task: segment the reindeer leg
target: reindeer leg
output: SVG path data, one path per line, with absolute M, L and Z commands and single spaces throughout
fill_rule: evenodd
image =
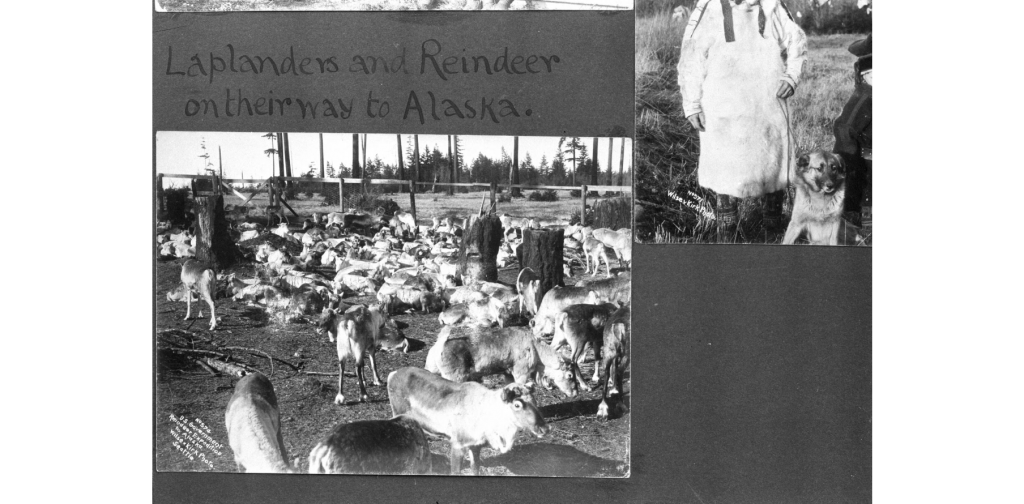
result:
M 202 293 L 204 297 L 206 302 L 210 308 L 211 316 L 210 331 L 214 330 L 217 324 L 217 321 L 215 313 L 215 307 L 213 299 L 211 294 L 207 288 L 206 291 Z M 200 311 L 200 317 L 202 316 Z
M 577 344 L 571 344 L 572 352 L 571 365 L 576 379 L 582 388 L 589 392 L 591 388 L 588 383 L 583 377 L 579 366 L 579 362 L 582 358 L 585 352 L 586 345 L 584 341 Z
M 343 393 L 344 365 L 344 359 L 339 357 L 338 364 L 339 373 L 338 384 L 338 393 L 334 401 L 335 405 L 343 406 L 345 403 L 345 397 Z
M 603 372 L 601 377 L 599 378 L 602 385 L 602 399 L 596 416 L 600 419 L 606 419 L 609 417 L 608 406 L 608 381 L 610 377 L 609 374 L 611 371 L 612 363 L 612 359 L 608 359 L 602 362 L 600 367 Z
M 361 394 L 360 399 L 361 402 L 366 402 L 369 398 L 366 389 L 363 374 L 364 365 L 365 363 L 361 354 L 360 357 L 356 363 L 357 371 L 357 378 L 360 389 Z
M 598 337 L 598 339 L 592 341 L 592 345 L 594 356 L 595 363 L 594 368 L 594 372 L 592 380 L 595 384 L 599 383 L 599 372 L 601 365 L 602 361 L 601 352 L 603 342 L 601 337 Z
M 191 316 L 191 301 L 192 303 L 191 295 L 191 291 L 186 285 L 186 296 L 185 298 L 187 306 L 187 311 L 184 320 L 189 320 Z
M 375 350 L 370 350 L 372 351 L 367 352 L 367 357 L 368 356 L 374 380 L 374 384 L 377 386 L 381 386 L 381 382 L 378 373 L 375 363 Z

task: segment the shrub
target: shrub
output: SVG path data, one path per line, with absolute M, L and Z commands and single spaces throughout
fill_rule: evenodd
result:
M 832 8 L 806 12 L 798 21 L 801 27 L 809 34 L 868 33 L 872 32 L 872 15 L 868 14 L 866 8 L 858 8 L 854 3 L 836 5 Z
M 581 224 L 580 221 L 580 209 L 574 206 L 570 212 L 569 221 L 569 225 L 575 225 L 580 224 L 586 226 L 593 224 L 593 213 L 592 209 L 588 207 L 585 221 Z
M 339 196 L 338 185 L 334 183 L 328 183 L 323 187 L 322 195 L 324 199 L 321 205 L 324 206 L 336 206 L 340 204 L 338 198 Z
M 570 190 L 569 195 L 573 198 L 579 198 L 581 195 L 581 190 L 577 189 L 573 190 Z
M 312 199 L 314 194 L 318 189 L 320 184 L 312 182 L 305 180 L 298 182 L 299 190 L 305 195 L 307 199 Z M 301 175 L 305 179 L 311 179 L 315 177 L 312 172 Z
M 346 191 L 345 205 L 345 209 L 356 209 L 371 213 L 376 213 L 385 216 L 391 216 L 400 211 L 400 207 L 393 199 L 383 197 L 377 188 L 375 188 L 365 193 L 357 192 L 350 194 Z
M 507 193 L 501 193 L 503 194 L 499 194 L 497 200 L 498 202 L 507 203 L 511 202 L 512 198 L 511 194 Z
M 189 199 L 190 189 L 184 187 L 165 189 L 163 193 L 165 200 L 165 215 L 163 218 L 177 225 L 187 224 L 188 220 L 187 213 L 191 211 L 191 202 Z
M 535 191 L 529 194 L 527 198 L 530 201 L 552 202 L 558 200 L 558 196 L 556 190 L 544 190 L 542 191 Z

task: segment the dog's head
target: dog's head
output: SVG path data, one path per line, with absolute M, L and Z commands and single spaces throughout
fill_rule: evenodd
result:
M 832 195 L 844 185 L 846 175 L 845 166 L 841 157 L 836 154 L 820 150 L 816 150 L 801 156 L 797 161 L 796 174 L 806 187 L 814 192 L 828 195 Z

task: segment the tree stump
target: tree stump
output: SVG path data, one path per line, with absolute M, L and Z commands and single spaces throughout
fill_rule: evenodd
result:
M 540 276 L 540 283 L 537 296 L 540 301 L 546 292 L 557 286 L 564 286 L 563 269 L 563 259 L 564 229 L 550 230 L 529 229 L 524 231 L 522 268 L 529 267 Z
M 459 251 L 458 272 L 460 276 L 468 276 L 472 280 L 479 280 L 491 282 L 496 282 L 498 277 L 497 256 L 500 247 L 503 230 L 499 217 L 491 213 L 475 219 L 467 233 L 463 236 L 463 241 Z
M 592 225 L 595 229 L 600 228 L 618 229 L 632 227 L 632 202 L 630 197 L 615 197 L 597 201 L 593 207 Z
M 196 254 L 197 258 L 217 270 L 230 266 L 234 261 L 234 246 L 229 233 L 223 206 L 223 196 L 217 195 L 215 196 L 199 196 L 195 198 L 197 233 Z

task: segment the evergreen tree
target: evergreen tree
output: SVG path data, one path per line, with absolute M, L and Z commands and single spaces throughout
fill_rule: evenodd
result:
M 531 157 L 528 151 L 526 152 L 523 160 L 519 168 L 521 180 L 521 183 L 528 185 L 539 185 L 539 178 L 537 168 L 533 166 Z
M 547 184 L 552 185 L 566 185 L 566 168 L 564 160 L 560 158 L 556 158 L 552 164 L 547 176 Z
M 576 185 L 576 176 L 579 171 L 580 165 L 585 161 L 587 157 L 585 144 L 581 142 L 580 137 L 561 137 L 558 144 L 559 156 L 562 160 L 569 161 L 571 170 L 571 185 Z

